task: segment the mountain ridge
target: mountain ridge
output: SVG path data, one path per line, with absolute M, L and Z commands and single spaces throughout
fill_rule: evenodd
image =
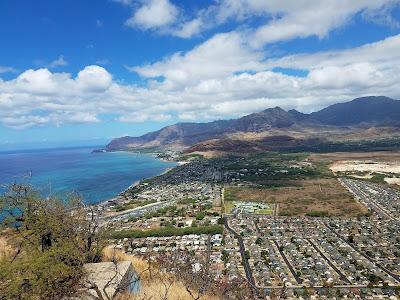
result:
M 127 136 L 114 139 L 104 149 L 108 151 L 125 150 L 133 150 L 147 148 L 160 148 L 183 149 L 208 140 L 224 138 L 229 134 L 242 133 L 252 133 L 256 134 L 273 130 L 289 130 L 294 127 L 299 128 L 315 128 L 327 126 L 335 127 L 358 126 L 366 127 L 387 126 L 400 126 L 400 101 L 382 96 L 370 96 L 353 99 L 352 101 L 334 104 L 315 112 L 308 114 L 302 113 L 294 109 L 286 111 L 279 107 L 270 108 L 235 119 L 220 120 L 204 123 L 177 123 L 143 135 L 138 137 Z

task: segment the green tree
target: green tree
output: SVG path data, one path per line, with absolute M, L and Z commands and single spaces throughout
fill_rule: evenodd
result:
M 205 213 L 203 212 L 198 212 L 196 215 L 196 220 L 203 220 L 205 217 Z
M 83 263 L 88 262 L 94 262 L 100 260 L 103 246 L 101 236 L 94 212 L 90 209 L 85 207 L 80 199 L 75 197 L 68 201 L 61 201 L 55 198 L 43 199 L 28 186 L 15 184 L 10 187 L 9 191 L 0 197 L 0 210 L 5 216 L 2 222 L 3 231 L 7 227 L 7 234 L 13 242 L 13 252 L 0 258 L 0 299 L 59 299 L 75 295 L 81 286 L 84 276 Z

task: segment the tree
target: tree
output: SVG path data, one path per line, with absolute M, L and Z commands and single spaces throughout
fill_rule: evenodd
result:
M 30 186 L 15 184 L 9 187 L 9 191 L 0 197 L 0 210 L 5 216 L 1 224 L 3 229 L 8 228 L 7 234 L 12 238 L 14 250 L 10 255 L 0 258 L 0 299 L 59 299 L 76 294 L 80 287 L 81 280 L 84 276 L 83 264 L 87 262 L 95 262 L 101 259 L 102 240 L 99 227 L 96 221 L 94 211 L 86 207 L 78 197 L 73 197 L 67 201 L 62 201 L 55 198 L 43 199 Z
M 198 212 L 196 215 L 196 220 L 203 220 L 205 217 L 205 213 L 203 212 Z
M 348 237 L 348 242 L 352 244 L 354 244 L 354 234 L 350 234 Z

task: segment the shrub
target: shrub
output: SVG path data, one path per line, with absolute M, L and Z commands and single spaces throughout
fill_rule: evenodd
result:
M 190 227 L 182 228 L 173 228 L 175 227 L 167 228 L 162 228 L 146 230 L 142 231 L 143 230 L 127 230 L 119 231 L 111 233 L 111 237 L 115 239 L 130 238 L 154 237 L 171 236 L 179 236 L 193 234 L 223 234 L 223 227 L 218 225 L 211 225 L 209 226 Z

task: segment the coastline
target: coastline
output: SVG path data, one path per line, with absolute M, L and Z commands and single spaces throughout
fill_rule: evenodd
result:
M 142 180 L 146 180 L 161 176 L 165 174 L 179 166 L 185 165 L 186 164 L 190 162 L 186 161 L 180 161 L 168 160 L 161 158 L 157 157 L 154 153 L 135 153 L 137 152 L 118 150 L 120 151 L 115 151 L 109 152 L 111 151 L 101 152 L 104 153 L 111 153 L 120 152 L 134 154 L 149 155 L 160 161 L 167 162 L 175 162 L 176 166 L 166 168 L 164 171 L 159 174 L 157 174 L 153 176 L 147 177 L 141 180 L 137 180 L 135 181 L 129 186 L 117 194 L 115 197 L 101 201 L 97 203 L 92 204 L 93 207 L 104 207 L 114 202 L 118 201 L 118 197 L 123 193 L 139 185 Z

